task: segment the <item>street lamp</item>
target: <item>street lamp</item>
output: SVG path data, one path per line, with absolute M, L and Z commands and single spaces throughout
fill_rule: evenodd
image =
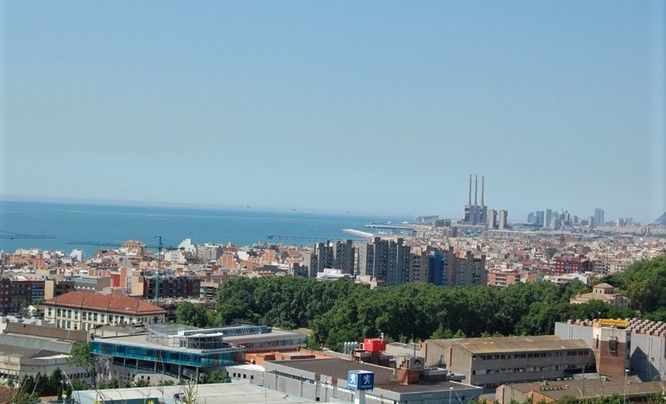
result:
M 449 387 L 449 404 L 451 404 L 452 394 L 454 388 L 452 387 L 453 386 Z
M 629 369 L 625 369 L 624 372 L 624 404 L 627 404 L 627 378 L 629 375 Z

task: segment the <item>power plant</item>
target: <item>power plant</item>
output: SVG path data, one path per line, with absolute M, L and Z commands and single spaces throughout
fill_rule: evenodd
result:
M 472 204 L 472 174 L 470 174 L 469 179 L 468 202 L 465 206 L 464 217 L 463 221 L 465 224 L 478 225 L 487 225 L 487 207 L 484 202 L 485 177 L 482 175 L 481 190 L 481 202 L 479 206 L 478 201 L 478 175 L 474 175 L 474 204 Z

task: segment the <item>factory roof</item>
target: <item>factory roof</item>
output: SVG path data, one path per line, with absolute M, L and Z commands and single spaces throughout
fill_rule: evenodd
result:
M 79 330 L 70 330 L 59 328 L 42 326 L 31 324 L 8 322 L 5 330 L 5 334 L 26 335 L 32 337 L 44 338 L 61 340 L 79 342 L 86 342 L 88 338 L 87 332 Z
M 197 402 L 204 402 L 208 404 L 237 403 L 264 403 L 268 404 L 289 403 L 314 403 L 315 401 L 299 397 L 274 390 L 265 388 L 248 383 L 224 383 L 220 384 L 197 384 Z M 77 401 L 83 404 L 92 404 L 99 401 L 99 396 L 108 401 L 115 400 L 119 402 L 125 400 L 139 400 L 143 402 L 148 398 L 161 400 L 165 398 L 170 402 L 176 402 L 173 395 L 185 393 L 187 386 L 168 386 L 154 387 L 130 388 L 103 390 L 90 390 L 76 391 L 72 394 Z
M 335 378 L 339 380 L 346 380 L 349 371 L 354 370 L 370 371 L 375 373 L 375 387 L 399 393 L 415 393 L 433 391 L 456 389 L 469 389 L 475 387 L 460 383 L 447 381 L 433 382 L 424 382 L 404 385 L 395 380 L 394 369 L 377 365 L 335 358 L 326 358 L 324 359 L 307 359 L 267 362 L 267 367 L 271 363 L 300 370 L 311 373 L 324 375 Z M 387 383 L 379 380 L 391 380 Z
M 636 378 L 627 378 L 626 385 L 624 379 L 619 379 L 615 381 L 610 381 L 599 378 L 595 380 L 571 380 L 540 382 L 508 384 L 506 387 L 525 393 L 533 392 L 558 400 L 568 396 L 584 399 L 593 399 L 602 396 L 609 397 L 616 394 L 622 397 L 626 393 L 627 397 L 646 396 L 663 391 L 665 387 L 664 381 L 642 382 Z
M 557 336 L 547 335 L 549 336 L 523 336 L 501 337 L 452 339 L 444 340 L 428 340 L 438 345 L 447 346 L 455 345 L 462 349 L 474 354 L 486 354 L 508 352 L 525 352 L 579 349 L 589 349 L 584 340 L 562 340 Z

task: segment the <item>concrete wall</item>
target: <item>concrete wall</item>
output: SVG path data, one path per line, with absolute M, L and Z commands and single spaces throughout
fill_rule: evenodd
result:
M 630 373 L 639 376 L 643 381 L 662 380 L 666 380 L 666 337 L 653 336 L 632 332 L 630 338 L 629 345 L 630 349 L 629 360 Z M 593 327 L 559 322 L 555 324 L 555 334 L 563 339 L 584 339 L 590 348 L 594 349 L 595 345 L 593 337 Z
M 643 381 L 662 380 L 666 380 L 666 337 L 653 336 L 641 334 L 632 333 L 630 347 L 630 372 L 639 376 Z

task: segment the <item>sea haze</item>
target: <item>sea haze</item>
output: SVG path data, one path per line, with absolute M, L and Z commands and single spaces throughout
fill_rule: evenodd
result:
M 84 248 L 87 256 L 101 247 L 67 244 L 71 241 L 81 241 L 119 243 L 129 239 L 139 240 L 149 245 L 156 245 L 156 235 L 162 236 L 165 245 L 176 245 L 186 238 L 191 238 L 194 243 L 216 242 L 221 243 L 231 242 L 238 245 L 246 245 L 267 241 L 267 235 L 292 235 L 335 239 L 354 238 L 342 232 L 344 228 L 363 229 L 365 224 L 390 220 L 390 218 L 360 216 L 352 214 L 321 214 L 292 211 L 272 211 L 252 209 L 226 209 L 155 207 L 53 203 L 16 201 L 0 201 L 0 250 L 12 252 L 19 248 L 37 248 L 43 250 L 59 250 L 68 252 L 75 248 Z M 7 232 L 35 235 L 53 235 L 56 239 L 6 239 Z M 307 240 L 287 240 L 291 244 L 309 244 L 314 242 Z

